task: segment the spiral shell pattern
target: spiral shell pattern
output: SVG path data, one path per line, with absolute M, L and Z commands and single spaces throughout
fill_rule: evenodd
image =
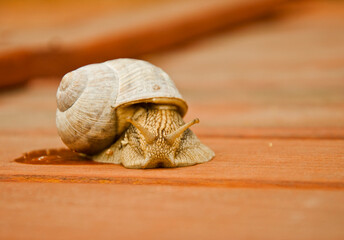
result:
M 147 102 L 165 104 L 172 104 L 178 107 L 182 116 L 187 112 L 187 106 L 174 84 L 167 74 L 159 68 L 145 61 L 132 59 L 117 59 L 102 63 L 87 65 L 64 75 L 57 92 L 57 106 L 56 121 L 58 132 L 62 140 L 70 149 L 87 154 L 93 154 L 102 150 L 113 143 L 122 133 L 123 129 L 121 125 L 127 116 L 121 116 L 116 114 L 116 110 L 121 107 L 127 107 L 133 104 Z

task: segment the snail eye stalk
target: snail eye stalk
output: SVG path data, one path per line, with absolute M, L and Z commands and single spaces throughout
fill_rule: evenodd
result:
M 134 120 L 133 120 L 129 118 L 128 120 L 127 118 L 127 122 L 131 123 L 135 128 L 139 130 L 144 137 L 146 142 L 150 144 L 154 142 L 156 138 L 156 136 L 152 133 L 139 123 Z
M 172 133 L 171 133 L 165 137 L 166 141 L 171 145 L 173 145 L 174 141 L 184 133 L 188 128 L 197 123 L 199 123 L 199 119 L 197 118 L 185 124 L 180 127 L 175 131 Z

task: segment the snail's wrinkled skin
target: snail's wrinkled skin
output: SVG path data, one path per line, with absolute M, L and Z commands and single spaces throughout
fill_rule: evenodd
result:
M 185 124 L 176 107 L 169 105 L 148 104 L 141 107 L 136 112 L 133 117 L 127 120 L 132 124 L 128 128 L 116 142 L 108 148 L 104 150 L 100 153 L 92 157 L 94 161 L 109 163 L 121 164 L 127 168 L 145 168 L 168 167 L 176 167 L 187 166 L 208 161 L 215 156 L 213 151 L 199 141 L 195 134 L 188 128 L 193 124 L 198 123 L 198 118 L 189 123 Z

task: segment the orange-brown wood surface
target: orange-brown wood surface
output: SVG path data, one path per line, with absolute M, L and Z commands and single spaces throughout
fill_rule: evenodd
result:
M 67 72 L 83 65 L 106 60 L 110 58 L 133 57 L 168 47 L 232 25 L 236 25 L 265 15 L 272 12 L 277 5 L 286 0 L 197 0 L 175 1 L 166 0 L 162 1 L 152 0 L 114 1 L 77 1 L 47 1 L 38 0 L 25 3 L 11 2 L 0 3 L 0 24 L 0 38 L 0 74 L 3 78 L 0 82 L 0 87 L 6 87 L 25 83 L 29 78 L 45 76 L 61 76 Z
M 342 1 L 307 1 L 284 4 L 270 17 L 234 29 L 230 28 L 181 46 L 139 56 L 163 68 L 173 79 L 190 106 L 185 119 L 200 118 L 200 124 L 192 128 L 202 141 L 215 151 L 216 157 L 210 162 L 190 167 L 170 169 L 133 170 L 116 165 L 107 164 L 55 165 L 24 164 L 13 161 L 25 152 L 40 149 L 64 148 L 55 128 L 55 94 L 60 78 L 36 78 L 24 87 L 1 93 L 0 98 L 0 239 L 238 239 L 344 239 L 344 5 Z

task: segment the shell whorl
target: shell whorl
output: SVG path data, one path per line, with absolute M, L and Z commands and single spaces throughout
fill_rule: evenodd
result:
M 94 64 L 76 70 L 66 75 L 61 82 L 57 95 L 57 116 L 56 121 L 59 134 L 66 145 L 73 150 L 86 153 L 98 152 L 111 143 L 116 135 L 115 110 L 111 105 L 117 93 L 118 81 L 113 71 L 110 71 L 106 65 L 98 64 Z
M 182 116 L 187 112 L 187 105 L 180 95 L 173 82 L 166 73 L 159 68 L 147 62 L 141 60 L 127 59 L 117 59 L 97 64 L 93 64 L 85 66 L 66 74 L 63 78 L 57 92 L 57 105 L 56 122 L 59 135 L 65 144 L 71 149 L 80 152 L 91 154 L 98 152 L 102 150 L 113 143 L 118 136 L 123 133 L 128 115 L 133 113 L 130 106 L 136 103 L 151 103 L 172 104 L 177 106 Z

